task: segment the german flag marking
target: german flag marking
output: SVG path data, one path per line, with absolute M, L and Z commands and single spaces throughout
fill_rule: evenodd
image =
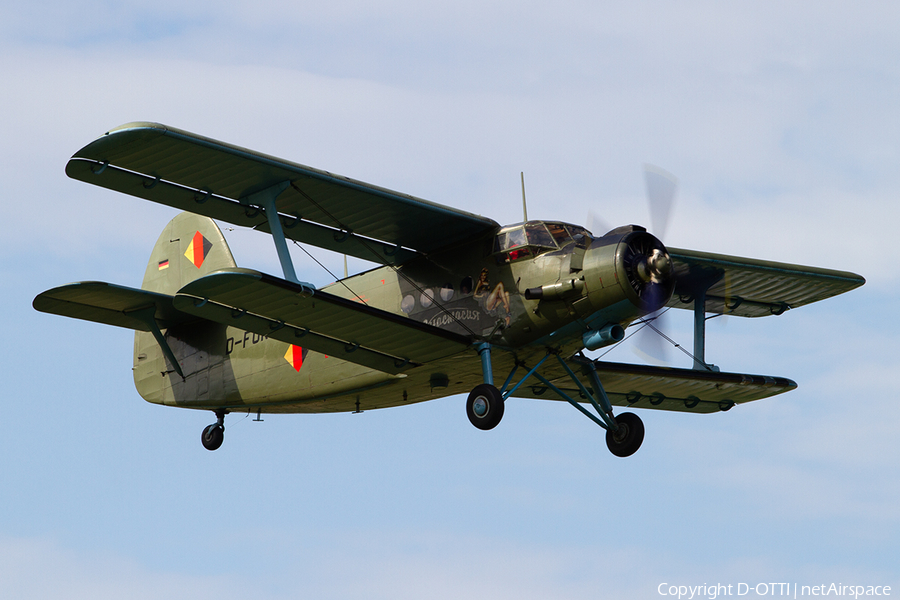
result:
M 158 262 L 158 270 L 162 270 L 167 268 L 169 267 L 169 263 L 168 259 L 166 259 Z
M 210 250 L 212 245 L 198 230 L 194 235 L 184 255 L 199 269 L 202 265 Z
M 290 345 L 284 357 L 291 366 L 299 373 L 303 363 L 303 350 L 300 346 Z

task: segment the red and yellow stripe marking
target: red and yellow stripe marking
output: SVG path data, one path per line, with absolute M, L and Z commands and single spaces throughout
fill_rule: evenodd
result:
M 303 350 L 300 346 L 290 345 L 284 357 L 291 366 L 299 373 L 303 363 Z
M 194 235 L 184 255 L 198 268 L 201 267 L 211 248 L 212 245 L 198 230 Z

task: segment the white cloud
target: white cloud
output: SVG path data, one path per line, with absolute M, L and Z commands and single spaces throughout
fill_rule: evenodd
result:
M 122 557 L 74 551 L 47 539 L 0 537 L 0 588 L 6 597 L 24 600 L 62 597 L 74 600 L 99 600 L 119 598 L 145 599 L 230 598 L 246 597 L 252 590 L 230 576 L 200 576 L 158 571 Z

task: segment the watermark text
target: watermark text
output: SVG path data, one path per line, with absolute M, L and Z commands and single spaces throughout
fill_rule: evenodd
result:
M 840 583 L 823 583 L 812 585 L 807 585 L 789 582 L 772 582 L 750 583 L 742 582 L 727 584 L 719 583 L 713 584 L 691 585 L 673 584 L 664 581 L 656 588 L 659 596 L 668 596 L 682 600 L 704 599 L 713 600 L 720 597 L 739 596 L 773 596 L 794 598 L 827 596 L 851 598 L 857 599 L 862 597 L 891 596 L 892 586 L 876 585 L 848 585 Z

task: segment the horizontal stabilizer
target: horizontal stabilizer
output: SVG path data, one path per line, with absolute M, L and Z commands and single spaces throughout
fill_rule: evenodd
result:
M 678 282 L 668 306 L 692 310 L 695 297 L 698 291 L 706 290 L 705 312 L 748 317 L 756 317 L 780 314 L 787 310 L 844 293 L 864 284 L 866 279 L 855 273 L 680 249 L 669 248 Z
M 313 351 L 389 373 L 396 374 L 415 366 L 465 351 L 471 343 L 465 337 L 354 301 L 248 269 L 227 269 L 198 279 L 182 288 L 175 297 L 174 305 L 177 309 L 203 318 L 304 347 Z
M 787 378 L 744 374 L 594 361 L 595 368 L 611 403 L 618 406 L 700 413 L 709 413 L 727 410 L 735 405 L 769 397 L 796 389 L 797 383 Z M 548 361 L 548 367 L 542 371 L 549 381 L 579 401 L 588 401 L 579 397 L 579 391 L 560 366 L 553 361 Z M 514 396 L 539 399 L 562 400 L 559 396 L 536 379 L 531 385 L 525 384 L 515 392 Z M 570 362 L 587 364 L 588 360 L 575 357 Z
M 57 287 L 39 294 L 33 301 L 33 306 L 37 311 L 142 331 L 152 331 L 154 318 L 160 329 L 165 329 L 173 325 L 198 320 L 193 316 L 176 310 L 173 306 L 173 296 L 101 282 L 80 282 Z

